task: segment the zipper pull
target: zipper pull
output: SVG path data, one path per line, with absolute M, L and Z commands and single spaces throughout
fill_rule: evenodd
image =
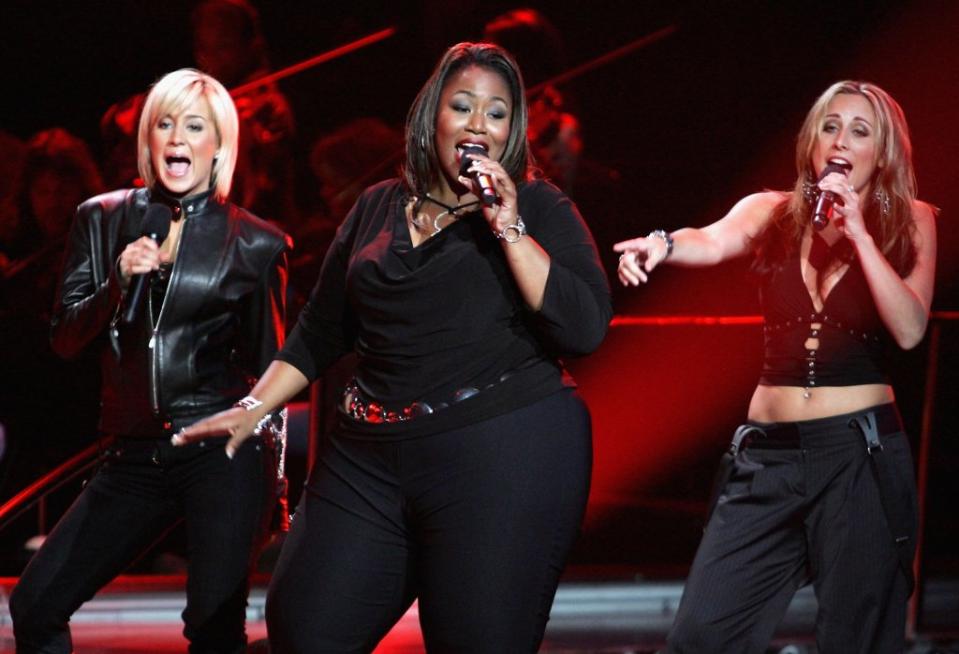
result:
M 148 347 L 150 350 L 154 349 L 155 343 L 155 334 L 156 333 L 152 334 L 148 344 Z

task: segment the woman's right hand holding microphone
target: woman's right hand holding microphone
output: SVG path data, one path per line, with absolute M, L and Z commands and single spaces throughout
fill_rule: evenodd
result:
M 121 284 L 125 289 L 129 284 L 133 275 L 146 274 L 158 269 L 161 263 L 167 263 L 170 259 L 170 254 L 162 253 L 156 242 L 148 236 L 141 236 L 140 238 L 126 245 L 120 256 L 118 268 Z

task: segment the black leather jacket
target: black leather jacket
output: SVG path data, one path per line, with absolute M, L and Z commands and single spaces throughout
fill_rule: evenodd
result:
M 69 359 L 91 346 L 100 348 L 102 381 L 100 426 L 104 433 L 137 437 L 161 437 L 230 405 L 249 391 L 251 380 L 262 373 L 283 341 L 288 249 L 292 242 L 283 232 L 233 204 L 217 202 L 209 192 L 178 201 L 155 191 L 137 189 L 117 191 L 94 197 L 79 206 L 66 246 L 63 270 L 53 312 L 51 338 L 54 351 Z M 124 298 L 116 265 L 123 248 L 141 235 L 141 222 L 150 201 L 170 204 L 173 214 L 185 220 L 167 289 L 157 312 L 148 300 L 134 323 L 127 325 L 120 320 Z

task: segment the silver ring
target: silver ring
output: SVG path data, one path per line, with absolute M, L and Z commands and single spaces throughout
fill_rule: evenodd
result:
M 855 187 L 851 184 L 847 186 L 848 191 L 851 193 L 855 193 Z

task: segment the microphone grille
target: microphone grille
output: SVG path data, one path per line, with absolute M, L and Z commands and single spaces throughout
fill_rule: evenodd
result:
M 839 173 L 845 175 L 849 172 L 849 167 L 838 163 L 830 162 L 825 166 L 820 175 L 819 179 L 821 180 L 831 173 Z
M 142 222 L 141 235 L 151 236 L 155 236 L 155 240 L 160 243 L 165 240 L 169 232 L 170 224 L 172 217 L 172 211 L 168 206 L 158 203 L 151 203 L 147 209 Z
M 467 145 L 462 148 L 460 163 L 459 175 L 463 176 L 467 176 L 467 171 L 473 160 L 467 154 L 478 154 L 487 155 L 488 153 L 487 149 L 479 145 Z

